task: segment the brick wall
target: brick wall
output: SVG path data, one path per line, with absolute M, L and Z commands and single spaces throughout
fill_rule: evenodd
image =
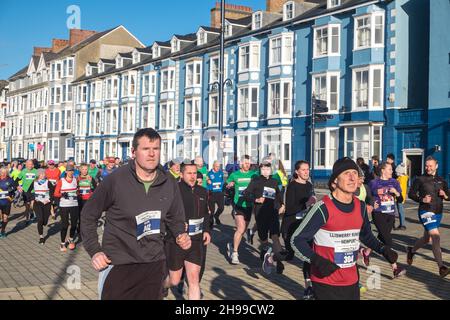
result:
M 225 4 L 225 17 L 232 19 L 238 19 L 246 17 L 251 15 L 253 11 L 251 7 L 241 5 Z M 220 16 L 221 14 L 221 3 L 216 1 L 216 5 L 211 11 L 211 27 L 216 28 L 220 28 L 221 22 Z
M 69 41 L 68 40 L 60 39 L 52 39 L 52 51 L 53 53 L 57 53 L 61 51 L 61 50 L 65 48 L 69 45 Z
M 75 29 L 70 29 L 70 33 L 69 44 L 71 46 L 73 46 L 83 41 L 93 35 L 96 34 L 96 31 L 87 30 Z

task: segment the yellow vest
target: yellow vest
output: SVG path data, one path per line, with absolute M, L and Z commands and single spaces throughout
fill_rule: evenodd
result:
M 282 183 L 282 186 L 285 187 L 287 186 L 289 181 L 288 182 L 288 177 L 286 175 L 285 176 L 281 170 L 277 170 L 277 174 L 278 174 Z
M 397 179 L 397 180 L 399 183 L 402 191 L 403 203 L 405 203 L 407 196 L 407 188 L 409 177 L 405 175 L 406 176 L 399 176 Z

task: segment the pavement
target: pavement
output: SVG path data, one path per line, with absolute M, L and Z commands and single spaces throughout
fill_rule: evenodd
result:
M 63 253 L 59 252 L 59 222 L 51 221 L 49 227 L 44 229 L 44 234 L 48 234 L 45 245 L 38 245 L 37 224 L 27 225 L 24 220 L 23 208 L 13 209 L 7 229 L 8 237 L 0 240 L 0 300 L 98 300 L 97 287 L 98 274 L 91 266 L 89 257 L 81 244 L 72 252 Z M 230 207 L 227 207 L 221 218 L 223 225 L 214 228 L 212 235 L 213 241 L 208 248 L 207 257 L 207 265 L 202 283 L 202 291 L 206 300 L 298 300 L 302 299 L 304 288 L 301 260 L 296 259 L 291 263 L 285 263 L 285 269 L 282 275 L 274 273 L 267 275 L 262 272 L 259 256 L 257 235 L 253 246 L 243 241 L 239 250 L 241 263 L 237 266 L 231 265 L 226 257 L 226 243 L 232 240 L 234 230 Z M 445 279 L 440 278 L 430 245 L 419 251 L 412 266 L 407 266 L 405 246 L 414 244 L 415 240 L 423 234 L 423 228 L 418 222 L 416 205 L 408 201 L 406 205 L 407 231 L 394 231 L 394 249 L 398 251 L 400 264 L 406 267 L 407 273 L 404 277 L 393 279 L 390 265 L 381 257 L 373 253 L 369 269 L 360 263 L 361 283 L 369 290 L 360 297 L 364 300 L 450 300 L 450 275 Z M 444 261 L 450 262 L 450 207 L 446 207 L 441 229 L 441 243 Z M 175 289 L 169 293 L 168 300 L 182 299 Z M 103 224 L 99 223 L 99 234 Z

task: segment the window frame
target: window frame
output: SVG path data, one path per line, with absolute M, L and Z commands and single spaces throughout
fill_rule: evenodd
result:
M 313 37 L 313 59 L 321 58 L 325 57 L 334 56 L 341 56 L 341 25 L 337 23 L 331 23 L 326 25 L 320 26 L 314 28 Z M 317 49 L 318 49 L 317 43 L 318 39 L 317 31 L 327 30 L 327 38 L 326 42 L 327 48 L 326 53 L 319 53 Z M 338 32 L 338 39 L 337 46 L 338 44 L 337 52 L 333 52 L 333 29 L 337 28 Z
M 331 170 L 333 166 L 335 161 L 339 158 L 339 135 L 340 127 L 327 127 L 325 128 L 319 128 L 314 130 L 314 168 L 322 170 Z M 325 156 L 324 165 L 319 165 L 317 153 L 322 149 L 318 147 L 318 142 L 315 135 L 325 133 L 325 145 L 323 149 L 325 152 Z M 331 131 L 336 132 L 336 142 L 335 149 L 330 149 L 331 135 Z M 332 151 L 336 152 L 334 161 L 332 161 L 331 156 Z
M 278 80 L 268 81 L 267 106 L 267 119 L 288 118 L 292 116 L 293 102 L 293 95 L 292 91 L 293 81 L 290 79 L 276 79 Z M 279 114 L 274 114 L 272 111 L 272 105 L 273 85 L 279 85 L 280 90 L 279 101 Z M 285 85 L 289 83 L 289 95 L 288 100 L 290 101 L 288 113 L 284 113 L 284 103 L 286 98 L 285 93 Z
M 353 68 L 352 73 L 352 111 L 356 111 L 363 110 L 363 111 L 370 110 L 381 110 L 384 108 L 385 100 L 384 92 L 385 88 L 385 79 L 384 74 L 385 66 L 382 64 L 375 64 L 359 68 Z M 366 109 L 366 107 L 357 107 L 356 100 L 356 90 L 355 92 L 357 77 L 356 79 L 356 74 L 360 72 L 364 72 L 368 70 L 368 87 L 367 85 L 368 95 L 367 101 L 368 105 Z M 380 74 L 381 86 L 379 87 L 380 93 L 380 106 L 373 106 L 374 90 L 374 73 L 376 70 L 380 70 Z
M 386 24 L 385 17 L 385 11 L 379 11 L 357 16 L 354 17 L 354 31 L 353 29 L 354 36 L 353 51 L 362 50 L 372 48 L 384 48 L 385 46 L 384 42 L 386 38 L 385 33 L 385 28 Z M 359 44 L 358 29 L 359 31 L 358 21 L 369 17 L 369 34 L 370 38 L 367 45 L 361 46 Z M 376 43 L 376 18 L 381 16 L 382 22 L 382 31 L 381 35 L 382 35 L 381 43 Z

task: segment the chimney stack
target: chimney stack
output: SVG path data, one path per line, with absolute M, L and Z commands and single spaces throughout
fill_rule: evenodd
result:
M 240 19 L 252 15 L 253 11 L 251 7 L 241 5 L 225 4 L 225 18 L 234 19 Z M 211 11 L 211 28 L 220 28 L 221 24 L 221 3 L 216 1 L 216 5 Z
M 87 30 L 75 29 L 70 29 L 70 35 L 69 46 L 71 46 L 71 47 L 83 41 L 93 35 L 97 33 L 96 31 Z
M 42 52 L 51 52 L 52 50 L 52 48 L 42 47 L 34 47 L 33 50 L 33 56 L 40 56 Z
M 68 40 L 60 39 L 52 39 L 52 50 L 50 50 L 54 53 L 57 53 L 64 49 L 65 48 L 69 45 L 69 41 Z

